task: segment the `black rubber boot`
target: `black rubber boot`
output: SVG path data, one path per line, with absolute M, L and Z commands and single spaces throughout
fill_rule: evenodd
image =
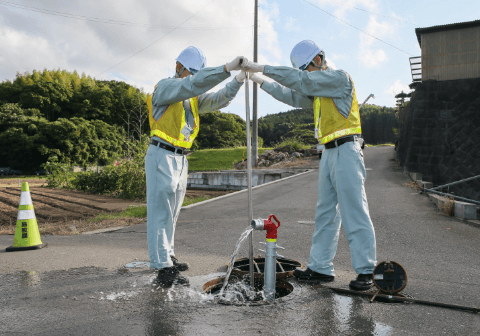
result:
M 155 283 L 163 287 L 170 287 L 174 284 L 187 285 L 189 284 L 189 280 L 185 276 L 181 275 L 180 274 L 178 269 L 174 266 L 171 267 L 159 269 L 157 277 Z
M 293 272 L 293 274 L 296 278 L 298 281 L 305 282 L 330 282 L 334 281 L 335 276 L 329 275 L 328 275 L 316 272 L 312 270 L 307 267 L 307 269 L 306 270 L 298 268 Z
M 359 274 L 356 279 L 352 280 L 349 285 L 350 288 L 354 290 L 362 291 L 367 290 L 371 288 L 373 284 L 373 275 L 371 274 Z
M 188 263 L 183 262 L 179 262 L 174 256 L 170 256 L 171 259 L 173 263 L 174 267 L 175 267 L 180 271 L 184 271 L 188 270 L 189 266 Z

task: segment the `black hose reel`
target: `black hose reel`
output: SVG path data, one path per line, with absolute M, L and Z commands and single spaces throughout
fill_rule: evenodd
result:
M 408 281 L 408 277 L 406 271 L 403 266 L 398 263 L 394 261 L 387 262 L 385 261 L 378 264 L 375 268 L 373 272 L 373 282 L 378 290 L 377 294 L 384 294 L 393 295 L 403 290 L 406 286 Z M 371 301 L 372 303 L 376 296 L 374 296 Z

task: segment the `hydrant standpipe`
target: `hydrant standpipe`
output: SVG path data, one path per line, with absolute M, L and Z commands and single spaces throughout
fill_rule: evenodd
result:
M 276 249 L 280 247 L 276 244 L 277 236 L 277 230 L 280 225 L 280 223 L 274 215 L 270 215 L 266 220 L 262 219 L 258 219 L 252 220 L 251 225 L 253 229 L 258 230 L 267 230 L 266 237 L 265 264 L 264 269 L 264 291 L 266 300 L 274 300 L 276 292 L 275 290 L 276 284 L 276 260 L 277 254 Z

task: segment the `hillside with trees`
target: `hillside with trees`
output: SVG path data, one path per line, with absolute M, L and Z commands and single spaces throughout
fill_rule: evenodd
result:
M 0 82 L 0 165 L 30 172 L 37 170 L 50 158 L 54 157 L 60 162 L 75 164 L 85 167 L 92 165 L 107 165 L 126 155 L 133 142 L 149 136 L 148 113 L 146 105 L 147 94 L 141 90 L 122 82 L 112 81 L 100 81 L 85 75 L 58 69 L 52 70 L 35 71 L 31 73 L 17 74 L 16 80 Z M 315 144 L 313 116 L 311 107 L 272 114 L 259 119 L 259 145 L 273 146 L 285 139 L 295 138 L 306 144 Z M 192 147 L 193 150 L 242 146 L 246 143 L 246 125 L 242 118 L 234 114 L 215 111 L 200 115 L 201 130 Z M 394 142 L 397 123 L 394 109 L 372 105 L 366 105 L 361 109 L 362 127 L 365 141 L 370 144 Z
M 0 165 L 31 172 L 39 170 L 49 157 L 55 156 L 59 162 L 68 162 L 82 166 L 109 164 L 124 156 L 126 148 L 130 148 L 128 142 L 140 140 L 143 135 L 149 135 L 148 112 L 146 104 L 147 94 L 142 91 L 123 82 L 96 80 L 84 74 L 73 73 L 63 70 L 43 70 L 30 73 L 18 74 L 15 80 L 0 82 Z M 216 111 L 200 115 L 201 130 L 192 149 L 233 147 L 243 145 L 246 139 L 245 122 L 239 117 L 233 114 Z
M 74 163 L 82 166 L 112 163 L 122 153 L 122 146 L 131 138 L 140 138 L 143 133 L 148 132 L 146 96 L 144 92 L 125 83 L 113 81 L 99 81 L 85 75 L 80 75 L 76 72 L 71 73 L 64 70 L 46 70 L 29 73 L 17 74 L 16 80 L 0 82 L 0 162 L 6 166 L 31 172 L 37 170 L 52 156 L 56 156 L 59 161 Z
M 315 145 L 317 141 L 314 136 L 313 108 L 303 108 L 268 115 L 259 119 L 258 124 L 259 136 L 262 137 L 266 146 L 273 146 L 278 143 L 287 138 L 296 137 L 305 143 Z M 396 110 L 394 108 L 382 107 L 371 104 L 366 104 L 360 111 L 363 137 L 368 144 L 393 143 L 396 138 L 395 132 L 398 127 L 398 121 L 395 114 Z

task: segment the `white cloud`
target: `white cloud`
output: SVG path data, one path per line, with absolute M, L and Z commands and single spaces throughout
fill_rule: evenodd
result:
M 338 69 L 334 62 L 328 57 L 326 57 L 326 59 L 328 67 L 330 67 L 330 68 L 335 70 Z
M 288 16 L 284 18 L 284 27 L 286 31 L 291 32 L 296 32 L 300 30 L 299 25 L 297 21 L 294 17 Z
M 17 71 L 22 73 L 26 71 L 61 68 L 70 71 L 76 70 L 101 79 L 118 79 L 151 92 L 155 84 L 162 78 L 173 75 L 174 71 L 175 59 L 182 50 L 191 45 L 198 47 L 206 54 L 208 66 L 216 66 L 224 64 L 240 54 L 251 58 L 253 51 L 253 22 L 252 3 L 243 1 L 233 2 L 202 0 L 193 2 L 187 0 L 141 1 L 119 0 L 74 0 L 66 2 L 39 2 L 34 7 L 60 12 L 112 20 L 123 21 L 123 26 L 68 18 L 43 14 L 22 9 L 0 6 L 0 70 L 0 81 L 7 79 L 13 80 Z M 278 9 L 270 5 L 267 17 L 278 16 Z M 180 28 L 171 32 L 171 28 L 151 27 L 161 25 L 171 27 L 178 26 L 188 19 Z M 18 0 L 15 2 L 27 6 L 33 6 L 31 1 Z M 128 24 L 129 22 L 150 25 L 149 27 Z M 270 46 L 274 52 L 275 41 Z
M 397 23 L 393 23 L 392 21 L 387 21 L 379 22 L 375 16 L 371 15 L 369 21 L 365 30 L 369 35 L 362 32 L 359 33 L 360 41 L 359 53 L 358 56 L 361 63 L 368 67 L 375 67 L 387 61 L 388 57 L 385 51 L 381 48 L 376 47 L 379 41 L 375 38 L 382 39 L 389 37 L 393 37 L 396 31 Z
M 395 95 L 401 93 L 402 91 L 406 93 L 410 92 L 411 90 L 408 85 L 402 83 L 400 79 L 398 79 L 386 90 L 383 92 L 388 94 Z
M 383 92 L 383 94 L 388 102 L 393 106 L 394 106 L 396 102 L 395 95 L 396 95 L 402 92 L 409 93 L 411 90 L 408 85 L 402 83 L 400 79 L 398 79 L 387 89 Z
M 258 45 L 259 47 L 258 62 L 265 64 L 278 65 L 282 57 L 282 51 L 279 45 L 278 34 L 274 27 L 274 20 L 278 18 L 279 12 L 278 5 L 275 3 L 271 4 L 265 0 L 261 0 L 258 13 L 259 23 L 258 31 L 259 35 Z
M 360 8 L 369 11 L 378 11 L 378 6 L 377 1 L 373 0 L 317 0 L 316 3 L 319 7 L 323 9 L 342 20 L 347 21 L 347 14 L 353 11 L 358 12 L 358 10 L 352 7 Z M 311 2 L 315 4 L 314 0 Z M 332 8 L 334 11 L 332 12 Z

